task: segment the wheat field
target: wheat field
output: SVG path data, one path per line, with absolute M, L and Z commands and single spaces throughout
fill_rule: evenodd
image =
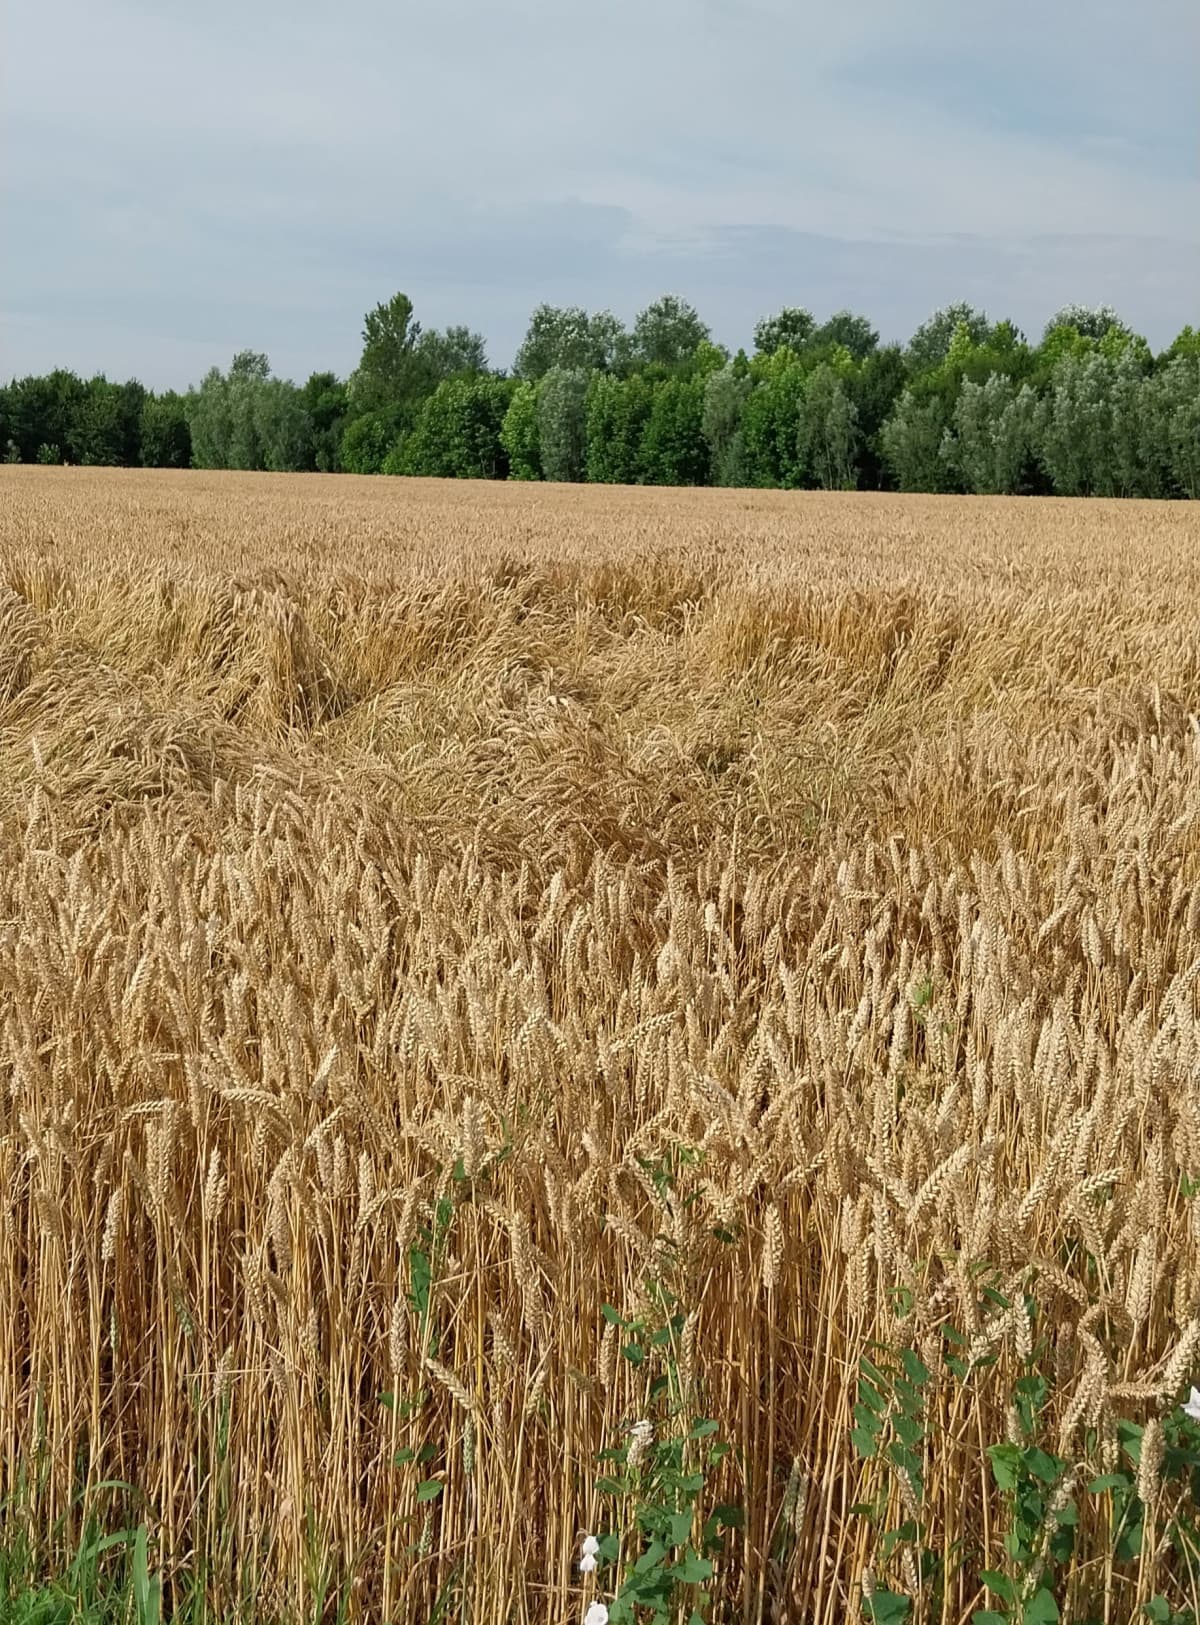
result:
M 982 1573 L 1014 1575 L 1013 1617 L 1050 1578 L 1065 1620 L 1185 1619 L 1200 1590 L 1182 1531 L 1192 1491 L 1162 1439 L 1200 1366 L 1200 521 L 1187 505 L 649 490 L 3 468 L 0 478 L 0 1524 L 62 1562 L 86 1517 L 145 1523 L 170 1612 L 202 1596 L 213 1620 L 564 1622 L 616 1597 L 658 1506 L 681 1518 L 670 1600 L 636 1619 L 964 1621 L 997 1602 Z M 1056 1467 L 1023 1570 L 993 1449 L 1035 1438 Z M 1113 1544 L 1121 1473 L 1136 1478 L 1138 1541 Z M 579 1572 L 585 1536 L 611 1537 L 596 1573 Z M 1050 1540 L 1070 1503 L 1070 1552 Z

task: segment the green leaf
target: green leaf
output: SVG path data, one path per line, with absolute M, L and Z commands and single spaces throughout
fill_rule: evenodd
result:
M 667 1522 L 667 1539 L 670 1546 L 677 1547 L 685 1544 L 689 1538 L 691 1532 L 693 1520 L 693 1514 L 689 1511 L 669 1515 Z
M 604 1304 L 601 1309 L 602 1318 L 608 1323 L 625 1329 L 628 1323 L 611 1304 Z
M 688 1436 L 690 1440 L 697 1440 L 711 1435 L 717 1432 L 719 1424 L 715 1420 L 697 1418 L 694 1422 Z
M 1147 1619 L 1153 1621 L 1157 1625 L 1169 1625 L 1171 1614 L 1170 1606 L 1163 1595 L 1157 1595 L 1143 1604 L 1143 1611 Z
M 886 1402 L 875 1386 L 864 1377 L 860 1377 L 858 1384 L 858 1398 L 859 1404 L 877 1415 L 882 1415 L 887 1409 Z
M 894 1393 L 902 1411 L 909 1416 L 915 1416 L 922 1412 L 924 1403 L 920 1390 L 904 1378 L 897 1378 L 894 1387 Z
M 1125 1523 L 1115 1544 L 1114 1552 L 1118 1561 L 1125 1562 L 1130 1561 L 1140 1555 L 1142 1546 L 1144 1522 L 1144 1509 L 1140 1501 L 1135 1497 L 1132 1503 Z
M 1024 1463 L 1026 1470 L 1043 1483 L 1049 1485 L 1055 1483 L 1065 1469 L 1066 1463 L 1060 1458 L 1050 1455 L 1038 1448 L 1030 1448 L 1024 1451 Z
M 1014 1392 L 1018 1396 L 1029 1401 L 1035 1410 L 1040 1410 L 1045 1404 L 1049 1391 L 1049 1383 L 1043 1375 L 1031 1374 L 1017 1380 L 1014 1386 Z
M 1013 1490 L 1017 1485 L 1021 1471 L 1023 1453 L 1019 1447 L 1007 1443 L 989 1446 L 987 1452 L 997 1486 L 1002 1490 Z
M 931 1373 L 912 1348 L 905 1348 L 901 1353 L 901 1358 L 908 1380 L 919 1389 L 930 1380 Z
M 394 1458 L 394 1464 L 398 1467 L 414 1462 L 424 1465 L 435 1458 L 438 1452 L 437 1446 L 431 1443 L 427 1443 L 418 1449 L 404 1447 L 396 1451 Z
M 1022 1616 L 1023 1625 L 1056 1625 L 1060 1618 L 1059 1608 L 1052 1593 L 1046 1587 L 1040 1587 L 1025 1603 Z
M 906 1446 L 912 1447 L 916 1446 L 924 1439 L 925 1431 L 923 1423 L 913 1418 L 902 1415 L 898 1415 L 893 1418 L 893 1425 L 897 1434 Z
M 656 1568 L 661 1564 L 666 1554 L 666 1545 L 661 1541 L 655 1540 L 648 1546 L 646 1550 L 634 1565 L 634 1574 L 643 1575 Z
M 416 1247 L 411 1247 L 409 1254 L 410 1280 L 410 1301 L 415 1311 L 422 1316 L 427 1313 L 429 1302 L 429 1292 L 432 1276 L 431 1265 L 427 1253 Z
M 1135 1464 L 1139 1462 L 1142 1437 L 1144 1429 L 1142 1425 L 1126 1420 L 1120 1420 L 1117 1425 L 1118 1435 L 1127 1453 Z
M 854 1419 L 860 1428 L 876 1436 L 882 1431 L 883 1421 L 866 1406 L 856 1404 L 851 1408 Z
M 148 1538 L 144 1523 L 136 1530 L 132 1560 L 132 1577 L 137 1625 L 159 1625 L 161 1618 L 161 1582 L 158 1576 L 151 1577 L 148 1568 Z
M 612 1476 L 602 1476 L 596 1480 L 596 1489 L 598 1493 L 616 1496 L 626 1493 L 626 1485 Z
M 682 1584 L 699 1584 L 708 1580 L 713 1575 L 713 1563 L 690 1550 L 684 1560 L 674 1565 L 670 1571 L 672 1578 Z
M 873 1458 L 877 1452 L 877 1446 L 875 1438 L 869 1433 L 862 1429 L 856 1428 L 851 1431 L 851 1440 L 860 1457 L 867 1459 Z
M 1092 1480 L 1087 1487 L 1088 1494 L 1099 1494 L 1111 1491 L 1127 1489 L 1132 1486 L 1132 1479 L 1128 1474 L 1117 1472 L 1102 1475 Z
M 880 1542 L 880 1550 L 885 1559 L 889 1558 L 899 1544 L 915 1541 L 918 1537 L 918 1527 L 915 1521 L 908 1519 L 899 1526 L 884 1533 Z
M 442 1494 L 444 1486 L 440 1480 L 430 1479 L 419 1484 L 416 1493 L 416 1499 L 418 1503 L 426 1503 L 434 1500 Z
M 636 1342 L 631 1342 L 623 1347 L 622 1352 L 626 1360 L 638 1367 L 645 1361 L 646 1353 L 641 1344 Z
M 911 1607 L 911 1600 L 906 1596 L 884 1589 L 876 1589 L 872 1596 L 864 1601 L 868 1618 L 876 1625 L 900 1625 L 909 1618 Z
M 972 1616 L 972 1625 L 1009 1625 L 1008 1617 L 993 1610 L 975 1610 Z
M 892 1288 L 890 1292 L 892 1303 L 893 1311 L 898 1319 L 907 1318 L 915 1306 L 915 1297 L 911 1288 L 901 1285 Z
M 1012 1580 L 999 1571 L 987 1570 L 980 1573 L 980 1582 L 1007 1603 L 1014 1603 L 1016 1599 L 1016 1589 Z

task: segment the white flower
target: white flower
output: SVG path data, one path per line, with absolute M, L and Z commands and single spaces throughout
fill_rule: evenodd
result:
M 608 1609 L 603 1603 L 593 1602 L 588 1608 L 584 1618 L 584 1625 L 608 1625 L 609 1617 Z
M 1194 1421 L 1200 1422 L 1200 1389 L 1191 1387 L 1189 1399 L 1182 1407 L 1184 1414 Z
M 579 1569 L 581 1573 L 586 1574 L 595 1573 L 597 1566 L 597 1561 L 596 1556 L 589 1553 L 585 1553 L 579 1563 Z
M 582 1556 L 585 1558 L 590 1557 L 594 1558 L 598 1556 L 600 1548 L 598 1539 L 592 1535 L 587 1535 L 583 1541 L 582 1546 Z

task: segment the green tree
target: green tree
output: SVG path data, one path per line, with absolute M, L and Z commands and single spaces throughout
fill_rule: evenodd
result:
M 986 315 L 965 302 L 956 302 L 938 309 L 917 328 L 904 352 L 906 365 L 911 375 L 933 370 L 945 361 L 957 331 L 963 327 L 973 345 L 985 345 L 995 330 Z
M 304 391 L 289 381 L 269 377 L 259 381 L 253 391 L 253 441 L 260 466 L 272 472 L 298 472 L 312 469 L 314 465 L 314 435 L 312 422 L 306 407 Z
M 236 354 L 226 375 L 214 366 L 206 375 L 198 391 L 188 393 L 188 413 L 195 467 L 216 469 L 258 470 L 267 467 L 264 439 L 264 397 L 270 382 L 270 367 L 267 355 L 247 350 Z
M 1200 357 L 1200 328 L 1194 328 L 1189 324 L 1184 327 L 1164 353 L 1161 359 L 1165 362 L 1181 357 Z
M 654 385 L 649 416 L 643 432 L 639 454 L 641 479 L 648 484 L 678 486 L 703 484 L 707 477 L 711 457 L 702 426 L 706 377 L 694 375 L 666 379 Z
M 619 320 L 608 310 L 592 314 L 579 307 L 557 307 L 543 303 L 536 308 L 514 362 L 514 373 L 522 379 L 538 381 L 553 369 L 610 371 L 626 365 L 629 353 L 629 338 Z
M 798 355 L 803 351 L 816 331 L 816 321 L 811 312 L 801 307 L 786 307 L 774 315 L 760 320 L 754 328 L 754 345 L 756 354 L 769 356 L 786 347 Z
M 228 381 L 220 369 L 214 366 L 205 375 L 197 389 L 189 390 L 186 400 L 187 419 L 192 447 L 193 466 L 202 469 L 217 469 L 231 467 L 232 420 Z
M 1167 467 L 1169 476 L 1179 494 L 1192 499 L 1200 499 L 1200 353 L 1186 354 L 1175 357 L 1155 380 L 1161 418 L 1166 427 Z
M 633 357 L 643 366 L 656 365 L 666 369 L 682 368 L 693 362 L 699 350 L 710 338 L 709 329 L 692 306 L 674 294 L 665 294 L 646 307 L 635 320 L 632 337 Z
M 709 472 L 711 483 L 718 486 L 740 486 L 747 483 L 743 422 L 744 407 L 753 387 L 747 367 L 731 362 L 709 374 L 705 380 L 701 422 L 702 431 L 709 450 Z M 762 349 L 763 354 L 774 354 L 781 344 L 769 350 Z
M 510 479 L 526 481 L 539 480 L 542 476 L 541 457 L 538 424 L 538 386 L 530 380 L 521 380 L 516 384 L 506 411 L 500 434 L 500 442 L 508 458 Z
M 64 369 L 57 369 L 45 376 L 27 376 L 13 382 L 8 389 L 8 425 L 6 437 L 16 445 L 22 462 L 31 463 L 36 460 L 39 448 L 45 445 L 57 448 L 59 453 L 54 461 L 61 461 L 64 451 L 69 451 L 72 437 L 72 426 L 85 393 L 85 385 L 76 374 Z
M 513 391 L 512 382 L 493 377 L 464 376 L 444 380 L 423 403 L 414 429 L 385 461 L 383 471 L 430 477 L 483 479 L 502 479 L 508 475 L 508 457 L 500 436 Z
M 549 481 L 575 482 L 583 480 L 586 466 L 586 404 L 589 376 L 582 368 L 554 367 L 542 378 L 538 387 L 538 431 L 544 477 Z
M 857 458 L 860 439 L 857 407 L 846 386 L 846 375 L 853 370 L 848 356 L 840 367 L 828 362 L 822 363 L 809 374 L 805 384 L 802 407 L 797 427 L 797 465 L 824 490 L 853 490 L 857 483 Z
M 587 479 L 595 483 L 634 484 L 642 478 L 641 448 L 643 436 L 653 407 L 654 386 L 649 378 L 639 372 L 625 378 L 599 373 L 592 374 L 585 405 L 587 460 Z
M 1048 390 L 1060 361 L 1067 357 L 1082 359 L 1096 355 L 1114 360 L 1129 352 L 1143 371 L 1148 372 L 1153 366 L 1153 357 L 1146 340 L 1118 321 L 1113 321 L 1105 328 L 1101 314 L 1092 321 L 1085 322 L 1086 332 L 1068 322 L 1055 320 L 1047 328 L 1045 336 L 1031 360 L 1033 380 L 1042 391 Z
M 335 472 L 341 469 L 340 441 L 350 410 L 348 386 L 332 372 L 313 372 L 302 388 L 303 402 L 311 424 L 312 440 L 311 466 L 318 471 Z
M 785 346 L 769 356 L 755 357 L 749 369 L 753 387 L 745 402 L 742 417 L 742 437 L 747 481 L 753 486 L 795 488 L 803 483 L 804 471 L 799 452 L 799 433 L 808 369 L 797 355 Z
M 1059 329 L 1070 329 L 1084 338 L 1099 341 L 1115 329 L 1122 334 L 1128 335 L 1132 332 L 1123 322 L 1113 307 L 1106 305 L 1091 307 L 1076 303 L 1072 303 L 1063 307 L 1053 315 L 1047 323 L 1043 333 L 1043 343 Z
M 385 411 L 365 414 L 349 419 L 342 432 L 339 453 L 342 470 L 355 474 L 376 474 L 382 471 L 384 463 L 397 439 L 397 434 L 393 414 Z
M 941 451 L 943 439 L 949 426 L 950 411 L 943 395 L 936 392 L 920 397 L 911 387 L 904 390 L 880 432 L 880 447 L 884 461 L 898 489 L 907 492 L 943 492 L 952 488 L 953 480 Z
M 898 345 L 887 345 L 873 352 L 844 381 L 857 410 L 860 441 L 858 457 L 860 485 L 866 489 L 880 489 L 890 482 L 881 447 L 880 437 L 883 426 L 892 412 L 906 382 L 908 368 Z
M 70 460 L 88 466 L 136 466 L 139 460 L 141 412 L 148 394 L 137 379 L 118 384 L 98 374 L 83 385 L 71 409 L 67 449 Z
M 242 470 L 259 470 L 267 467 L 261 420 L 261 396 L 271 377 L 269 360 L 265 353 L 244 350 L 234 356 L 226 382 L 229 419 L 229 467 Z
M 1135 495 L 1153 487 L 1155 476 L 1153 461 L 1146 462 L 1142 427 L 1143 393 L 1147 380 L 1146 357 L 1138 345 L 1119 338 L 1117 344 L 1106 350 L 1107 333 L 1089 353 L 1067 352 L 1057 362 L 1039 412 L 1039 457 L 1058 495 Z
M 486 345 L 483 336 L 459 324 L 442 330 L 423 330 L 415 342 L 414 352 L 421 388 L 432 390 L 442 381 L 464 375 L 482 374 L 487 371 Z
M 387 303 L 381 303 L 366 314 L 362 331 L 363 348 L 359 363 L 350 381 L 352 403 L 356 413 L 375 413 L 397 409 L 409 403 L 418 390 L 417 380 L 421 370 L 415 360 L 414 350 L 422 329 L 415 319 L 412 301 L 399 291 Z
M 128 434 L 122 388 L 98 374 L 85 384 L 71 414 L 68 444 L 72 460 L 86 466 L 113 467 L 121 465 L 125 459 Z
M 140 463 L 142 413 L 146 402 L 149 398 L 149 392 L 137 379 L 129 379 L 120 386 L 120 401 L 119 412 L 122 436 L 121 449 L 121 461 L 124 466 L 135 467 Z
M 953 411 L 952 426 L 943 438 L 942 455 L 953 475 L 968 491 L 977 494 L 1015 494 L 1028 488 L 1029 469 L 1037 447 L 1038 397 L 1029 383 L 1018 384 L 1006 374 L 993 373 L 981 384 L 965 378 Z
M 839 346 L 845 349 L 857 360 L 862 361 L 877 348 L 879 343 L 879 334 L 866 317 L 844 310 L 834 314 L 813 332 L 810 342 L 811 347 L 817 349 L 832 346 Z
M 191 441 L 185 398 L 173 391 L 159 395 L 148 395 L 142 409 L 139 439 L 139 457 L 142 467 L 186 468 L 191 465 Z

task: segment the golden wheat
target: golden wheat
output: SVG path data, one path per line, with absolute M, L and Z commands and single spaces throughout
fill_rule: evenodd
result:
M 1140 1485 L 1160 1509 L 1161 1410 L 1194 1372 L 1200 1319 L 1200 1029 L 1200 524 L 1187 506 L 647 491 L 6 469 L 0 472 L 0 1361 L 0 1490 L 50 1562 L 67 1551 L 104 1480 L 136 1484 L 168 1585 L 200 1560 L 211 1606 L 280 1620 L 320 1615 L 323 1561 L 354 1619 L 564 1621 L 583 1615 L 578 1540 L 607 1516 L 594 1488 L 601 1449 L 652 1444 L 656 1370 L 625 1360 L 605 1312 L 661 1320 L 691 1413 L 712 1418 L 732 1447 L 710 1488 L 747 1514 L 714 1579 L 717 1618 L 841 1622 L 871 1587 L 909 1584 L 925 1617 L 968 1618 L 1003 1532 L 984 1447 L 1012 1434 L 1011 1379 L 1051 1328 L 1053 1435 L 1081 1470 L 1091 1428 L 1111 1454 L 1113 1410 L 1153 1421 Z M 858 1457 L 850 1442 L 858 1360 L 876 1340 L 917 1350 L 931 1371 L 924 1486 Z M 908 1543 L 889 1556 L 854 1505 L 878 1497 L 979 1559 L 953 1567 L 936 1617 Z M 1186 1585 L 1154 1545 L 1121 1590 L 1086 1519 L 1071 1564 L 1071 1592 L 1131 1619 L 1154 1585 Z M 962 1335 L 973 1365 L 965 1385 L 945 1369 L 943 1327 Z

